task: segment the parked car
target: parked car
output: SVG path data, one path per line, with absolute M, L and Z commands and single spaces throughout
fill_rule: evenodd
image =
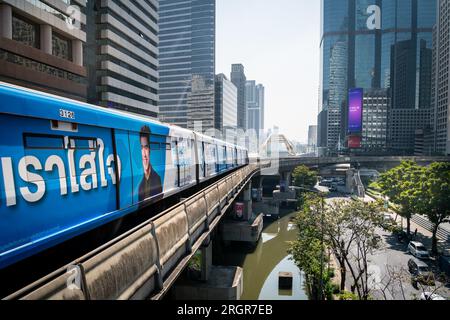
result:
M 331 187 L 332 181 L 327 179 L 325 179 L 321 181 L 319 185 L 321 186 L 330 187 Z
M 428 265 L 424 262 L 420 260 L 414 258 L 410 258 L 408 262 L 408 269 L 411 275 L 411 280 L 412 284 L 416 287 L 418 282 L 419 282 L 426 285 L 434 285 L 434 276 L 431 270 Z
M 402 243 L 405 242 L 409 242 L 409 238 L 407 232 L 401 226 L 395 225 L 393 229 L 393 235 L 395 235 L 397 237 L 398 241 Z
M 429 259 L 430 257 L 428 250 L 427 250 L 423 244 L 419 242 L 411 241 L 408 246 L 408 252 L 412 254 L 414 256 L 420 259 Z
M 420 301 L 421 300 L 446 300 L 445 298 L 437 294 L 429 292 L 423 292 L 421 295 Z
M 384 214 L 382 223 L 381 223 L 383 228 L 387 228 L 395 226 L 396 224 L 395 220 L 393 219 L 391 215 L 386 213 L 387 214 Z

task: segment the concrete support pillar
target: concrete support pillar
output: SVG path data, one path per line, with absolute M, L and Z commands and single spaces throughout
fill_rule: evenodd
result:
M 355 170 L 353 169 L 348 169 L 346 173 L 346 188 L 348 193 L 353 193 L 354 191 L 355 186 L 354 179 Z
M 251 183 L 249 183 L 245 188 L 243 191 L 243 195 L 244 209 L 243 219 L 246 221 L 250 221 L 251 218 L 253 213 L 252 212 L 252 197 L 251 192 L 252 188 L 251 187 Z
M 52 29 L 50 25 L 41 25 L 40 28 L 40 49 L 44 52 L 48 54 L 52 54 Z
M 12 39 L 12 10 L 11 6 L 4 4 L 0 4 L 0 36 L 5 38 Z
M 289 172 L 284 172 L 280 174 L 280 192 L 288 192 L 290 184 L 292 183 L 290 181 L 291 177 L 291 173 Z
M 202 245 L 200 249 L 201 251 L 201 275 L 200 280 L 205 282 L 209 280 L 209 276 L 211 271 L 212 265 L 212 242 L 209 236 Z
M 72 40 L 72 60 L 74 64 L 81 66 L 83 66 L 83 44 L 81 40 L 75 39 L 76 40 Z

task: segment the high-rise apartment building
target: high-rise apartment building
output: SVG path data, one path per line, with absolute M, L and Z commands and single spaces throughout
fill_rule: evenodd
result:
M 205 86 L 214 93 L 215 67 L 215 0 L 159 0 L 159 7 L 159 117 L 161 121 L 187 127 L 188 123 L 188 100 L 193 101 L 197 98 L 191 98 L 193 81 L 198 81 L 200 76 Z M 208 102 L 204 101 L 210 109 L 214 112 L 214 98 Z
M 436 26 L 434 32 L 433 55 L 433 64 L 432 68 L 433 72 L 433 94 L 432 98 L 433 104 L 433 112 L 434 142 L 436 154 L 450 155 L 450 102 L 449 98 L 450 80 L 449 67 L 450 69 L 450 39 L 449 35 L 450 25 L 450 0 L 438 0 L 438 17 Z
M 120 109 L 130 112 L 142 114 L 156 118 L 158 113 L 158 0 L 129 1 L 123 0 L 110 0 L 108 1 L 88 1 L 86 10 L 87 26 L 86 24 L 87 41 L 85 53 L 85 64 L 88 70 L 88 101 L 104 107 Z
M 362 88 L 364 92 L 379 89 L 388 90 L 390 97 L 390 108 L 395 109 L 430 109 L 432 29 L 436 20 L 436 0 L 322 0 L 321 68 L 321 74 L 318 128 L 319 146 L 328 148 L 332 153 L 344 145 L 348 134 L 348 91 L 354 88 Z M 408 144 L 414 147 L 414 138 Z
M 38 90 L 78 100 L 85 101 L 87 88 L 86 71 L 83 65 L 83 47 L 86 41 L 86 0 L 53 0 L 49 1 L 33 0 L 0 0 L 0 80 Z
M 246 76 L 244 70 L 244 66 L 241 64 L 233 64 L 230 78 L 233 84 L 237 87 L 238 93 L 238 128 L 245 131 L 247 128 L 247 117 L 246 94 Z

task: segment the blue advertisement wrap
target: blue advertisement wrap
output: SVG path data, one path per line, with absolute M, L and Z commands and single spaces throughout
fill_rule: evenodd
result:
M 164 175 L 167 137 L 163 136 L 150 136 L 151 125 L 142 124 L 146 132 L 131 132 L 118 130 L 114 136 L 111 129 L 82 125 L 78 125 L 76 132 L 63 132 L 50 129 L 50 121 L 6 115 L 2 115 L 2 123 L 0 139 L 1 150 L 0 177 L 2 177 L 0 185 L 0 263 L 6 256 L 18 254 L 24 249 L 28 249 L 55 238 L 70 234 L 74 229 L 78 232 L 104 220 L 117 217 L 123 210 L 163 196 Z M 116 190 L 119 178 L 120 186 L 120 208 L 117 207 Z M 116 157 L 113 148 L 113 137 L 117 150 Z M 26 128 L 23 131 L 16 128 Z

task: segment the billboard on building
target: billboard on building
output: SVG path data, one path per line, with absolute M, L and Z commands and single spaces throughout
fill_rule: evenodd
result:
M 361 148 L 361 140 L 362 142 L 361 136 L 354 135 L 356 136 L 349 136 L 348 139 L 348 148 L 352 149 L 356 149 Z
M 362 132 L 362 126 L 363 104 L 363 89 L 359 88 L 349 89 L 349 96 L 348 100 L 349 104 L 348 121 L 348 133 L 353 134 Z

